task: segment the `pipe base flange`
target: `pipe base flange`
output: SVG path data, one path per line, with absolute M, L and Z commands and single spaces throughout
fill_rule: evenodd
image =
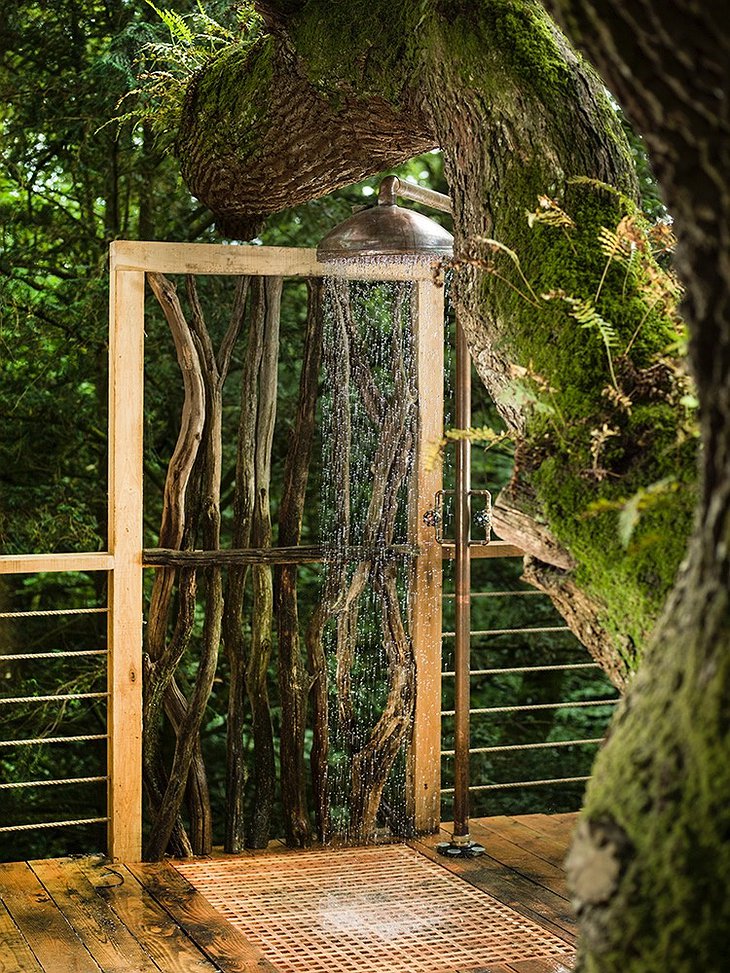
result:
M 469 841 L 465 843 L 447 842 L 441 842 L 435 845 L 435 849 L 439 855 L 449 858 L 474 858 L 485 854 L 486 848 L 477 842 Z

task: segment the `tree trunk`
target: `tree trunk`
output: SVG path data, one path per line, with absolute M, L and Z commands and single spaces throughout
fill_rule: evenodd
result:
M 566 619 L 619 684 L 632 672 L 673 581 L 690 528 L 696 470 L 694 440 L 680 441 L 684 415 L 678 376 L 664 386 L 648 379 L 649 371 L 676 336 L 675 319 L 665 303 L 655 307 L 645 279 L 660 274 L 647 255 L 640 274 L 606 258 L 599 234 L 635 217 L 637 183 L 628 143 L 602 84 L 534 0 L 407 2 L 394 6 L 377 0 L 369 18 L 360 18 L 353 3 L 265 3 L 271 33 L 247 56 L 232 50 L 212 63 L 191 86 L 178 138 L 178 151 L 189 186 L 231 227 L 257 221 L 260 215 L 328 192 L 436 143 L 442 147 L 454 205 L 456 249 L 456 302 L 479 373 L 520 442 L 513 496 L 534 498 L 518 511 L 534 528 L 520 531 L 519 542 L 541 564 L 546 545 L 567 552 L 560 590 L 576 589 L 589 616 L 569 611 Z M 614 507 L 648 485 L 674 475 L 679 485 L 645 516 L 628 551 L 619 540 Z M 598 328 L 581 327 L 567 301 L 590 301 L 614 330 L 615 351 L 605 346 Z M 257 119 L 244 138 L 226 138 L 227 125 L 237 126 L 252 111 Z M 582 516 L 601 499 L 608 505 L 599 516 Z M 376 43 L 369 26 L 374 18 L 381 26 Z M 555 218 L 565 213 L 568 227 L 547 221 Z M 308 114 L 315 102 L 316 125 Z M 278 120 L 286 107 L 287 126 Z
M 730 141 L 727 123 L 729 25 L 722 5 L 694 5 L 687 0 L 605 3 L 576 0 L 557 5 L 645 137 L 680 239 L 678 267 L 687 288 L 683 311 L 691 330 L 690 356 L 701 402 L 703 456 L 700 506 L 687 561 L 638 675 L 613 724 L 610 739 L 598 758 L 583 817 L 570 858 L 570 875 L 581 920 L 583 969 L 589 973 L 689 973 L 698 969 L 718 973 L 725 968 L 724 945 L 730 922 L 730 767 L 726 754 L 730 697 L 730 606 L 728 602 L 728 539 L 730 531 L 730 323 L 728 317 L 730 226 L 727 174 L 730 169 Z

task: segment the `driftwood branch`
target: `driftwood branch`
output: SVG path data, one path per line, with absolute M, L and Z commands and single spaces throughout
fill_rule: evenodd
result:
M 167 638 L 168 622 L 176 572 L 170 568 L 157 571 L 151 595 L 146 644 L 147 657 L 144 688 L 144 713 L 143 769 L 148 797 L 154 818 L 158 819 L 163 810 L 170 783 L 161 755 L 160 739 L 163 710 L 176 667 L 189 644 L 193 631 L 196 590 L 195 572 L 185 571 L 180 575 L 177 617 L 171 638 Z M 194 337 L 182 310 L 174 285 L 160 274 L 148 274 L 148 280 L 165 316 L 172 335 L 183 380 L 184 398 L 178 439 L 168 468 L 163 495 L 160 543 L 178 547 L 185 533 L 185 507 L 188 488 L 198 454 L 205 420 L 205 386 Z M 190 853 L 190 844 L 181 822 L 178 805 L 169 820 L 166 844 L 179 853 Z M 148 854 L 160 856 L 164 851 L 163 847 L 159 852 L 148 849 Z
M 268 692 L 268 672 L 272 646 L 273 614 L 273 575 L 270 565 L 256 563 L 251 568 L 253 595 L 250 650 L 245 672 L 246 688 L 252 715 L 252 732 L 254 744 L 254 802 L 248 837 L 249 847 L 265 848 L 269 842 L 275 789 L 275 758 L 273 732 Z M 251 536 L 252 544 L 269 549 L 272 539 L 270 496 L 271 459 L 277 400 L 280 316 L 283 278 L 270 277 L 263 280 L 263 293 L 265 305 L 264 332 L 259 373 L 254 458 L 255 489 Z
M 274 752 L 267 680 L 273 617 L 273 585 L 269 554 L 262 557 L 234 557 L 230 564 L 224 620 L 224 638 L 230 667 L 228 719 L 226 851 L 239 851 L 246 845 L 265 846 L 268 840 L 274 792 Z M 253 543 L 261 552 L 269 552 L 271 543 L 269 488 L 272 441 L 276 407 L 280 307 L 282 287 L 282 278 L 267 278 L 254 281 L 254 301 L 242 378 L 241 406 L 238 433 L 233 541 L 239 552 Z M 251 707 L 254 748 L 254 813 L 249 827 L 244 826 L 243 793 L 247 775 L 243 745 L 245 698 Z M 243 633 L 243 606 L 249 565 L 253 587 L 251 635 L 248 645 Z
M 172 335 L 183 380 L 184 396 L 178 439 L 169 464 L 165 483 L 159 540 L 160 546 L 174 548 L 179 547 L 183 534 L 185 522 L 185 499 L 187 486 L 199 449 L 205 417 L 205 391 L 203 377 L 193 335 L 181 307 L 174 284 L 161 274 L 149 273 L 147 278 L 165 316 Z M 174 572 L 162 571 L 156 575 L 151 598 L 147 636 L 147 648 L 152 658 L 157 659 L 163 655 L 174 576 Z
M 187 790 L 194 825 L 193 850 L 196 854 L 209 854 L 212 849 L 212 820 L 205 769 L 202 759 L 199 732 L 216 673 L 221 638 L 223 595 L 220 566 L 214 565 L 206 569 L 205 592 L 205 611 L 200 658 L 191 695 L 187 700 L 172 681 L 168 686 L 166 696 L 167 711 L 176 731 L 176 744 L 170 773 L 163 799 L 149 837 L 148 854 L 154 858 L 161 857 L 167 847 L 183 799 Z M 222 392 L 233 346 L 242 325 L 241 301 L 237 299 L 226 337 L 221 373 L 199 300 L 194 277 L 188 275 L 186 283 L 191 313 L 190 329 L 197 349 L 197 356 L 205 390 L 206 406 L 201 445 L 196 458 L 195 497 L 190 498 L 190 521 L 200 527 L 204 548 L 216 551 L 220 544 L 220 499 L 222 452 Z M 245 291 L 245 286 L 238 284 L 237 298 Z
M 243 630 L 243 612 L 248 567 L 252 562 L 246 559 L 234 558 L 228 573 L 223 624 L 223 635 L 229 666 L 229 683 L 227 725 L 225 851 L 239 853 L 245 846 L 244 792 L 247 776 L 244 742 L 246 687 L 245 675 L 247 648 Z M 233 508 L 233 543 L 238 550 L 250 548 L 255 485 L 255 473 L 253 463 L 256 430 L 257 386 L 264 327 L 264 306 L 261 280 L 255 280 L 252 287 L 253 297 L 241 383 L 241 399 L 237 438 L 237 451 Z M 216 557 L 221 557 L 229 552 L 216 552 Z
M 278 623 L 279 689 L 282 711 L 280 738 L 281 785 L 285 832 L 288 845 L 302 847 L 311 844 L 311 830 L 307 806 L 304 751 L 309 681 L 300 643 L 297 589 L 297 567 L 292 564 L 281 565 L 277 573 L 277 619 Z M 308 315 L 296 417 L 284 466 L 284 486 L 279 515 L 279 545 L 299 545 L 302 524 L 314 432 L 322 338 L 322 312 L 323 282 L 311 279 L 308 283 Z

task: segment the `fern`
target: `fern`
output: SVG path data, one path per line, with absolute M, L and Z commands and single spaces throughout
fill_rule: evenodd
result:
M 163 23 L 168 29 L 173 39 L 186 44 L 193 45 L 196 36 L 187 23 L 187 18 L 183 15 L 173 10 L 164 10 L 159 8 L 150 0 L 144 0 L 155 12 Z
M 447 430 L 440 440 L 430 443 L 426 452 L 426 465 L 427 469 L 433 469 L 437 462 L 441 457 L 446 446 L 451 442 L 467 440 L 473 444 L 481 444 L 486 449 L 494 448 L 511 439 L 508 433 L 498 431 L 489 426 L 471 427 L 464 429 L 454 428 Z
M 605 347 L 609 371 L 613 386 L 618 392 L 619 388 L 615 373 L 612 351 L 618 344 L 618 336 L 612 325 L 598 313 L 590 298 L 578 298 L 565 294 L 561 289 L 542 294 L 543 300 L 562 299 L 570 308 L 569 314 L 578 322 L 583 329 L 597 331 Z
M 557 201 L 545 195 L 538 195 L 538 201 L 539 205 L 537 210 L 533 212 L 527 211 L 528 226 L 532 227 L 536 223 L 541 223 L 556 227 L 575 229 L 575 223 L 571 217 L 560 207 Z
M 105 124 L 148 124 L 165 148 L 169 147 L 177 131 L 181 109 L 189 81 L 207 62 L 226 48 L 235 45 L 245 48 L 253 45 L 260 35 L 262 20 L 250 1 L 237 4 L 234 25 L 230 27 L 220 23 L 208 14 L 199 0 L 196 9 L 187 15 L 159 7 L 151 0 L 144 0 L 154 11 L 170 35 L 167 41 L 147 41 L 138 46 L 134 65 L 137 82 L 118 103 L 116 116 Z M 123 113 L 119 109 L 131 101 L 134 107 Z

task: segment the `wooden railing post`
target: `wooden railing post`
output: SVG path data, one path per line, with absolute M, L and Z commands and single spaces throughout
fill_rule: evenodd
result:
M 142 476 L 143 396 L 144 271 L 117 271 L 113 244 L 111 246 L 110 275 L 108 505 L 109 551 L 114 556 L 114 568 L 109 574 L 108 660 L 108 854 L 113 860 L 140 861 L 142 851 L 142 647 L 143 613 L 142 596 Z
M 419 406 L 418 438 L 415 461 L 414 488 L 411 498 L 410 521 L 411 540 L 417 544 L 420 554 L 416 557 L 411 582 L 411 632 L 417 672 L 416 706 L 409 764 L 409 794 L 410 816 L 416 830 L 423 833 L 436 831 L 440 823 L 441 677 L 442 583 L 442 552 L 433 529 L 424 522 L 424 515 L 434 507 L 435 494 L 442 487 L 442 471 L 440 457 L 434 461 L 434 447 L 443 437 L 444 315 L 444 291 L 425 279 L 414 284 L 416 303 L 414 315 Z

